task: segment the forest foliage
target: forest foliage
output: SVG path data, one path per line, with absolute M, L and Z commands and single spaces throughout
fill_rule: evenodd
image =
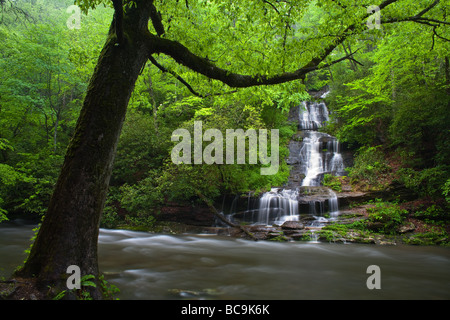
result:
M 132 96 L 117 152 L 103 224 L 113 226 L 121 212 L 126 211 L 129 223 L 151 224 L 160 207 L 168 202 L 197 203 L 197 191 L 211 199 L 229 193 L 259 192 L 286 183 L 289 173 L 287 143 L 297 129 L 287 121 L 289 109 L 310 98 L 308 92 L 328 87 L 332 90 L 326 99 L 334 118 L 326 130 L 337 137 L 356 153 L 355 166 L 348 171 L 351 177 L 376 182 L 378 176 L 389 170 L 388 157 L 395 156 L 400 160 L 397 180 L 422 195 L 449 198 L 450 190 L 450 88 L 448 3 L 441 1 L 424 15 L 425 22 L 382 23 L 382 28 L 357 32 L 338 46 L 327 61 L 331 65 L 308 75 L 306 79 L 279 85 L 233 90 L 221 83 L 192 72 L 163 56 L 156 57 L 167 72 L 148 64 L 139 78 Z M 74 2 L 70 0 L 20 0 L 2 2 L 0 25 L 0 194 L 0 221 L 12 216 L 39 217 L 44 216 L 69 140 L 73 133 L 86 89 L 108 30 L 113 13 L 111 6 L 101 6 L 102 1 L 77 1 L 84 12 L 80 29 L 70 30 L 65 23 L 71 14 L 65 11 Z M 354 22 L 365 6 L 349 1 L 297 1 L 292 5 L 267 1 L 265 6 L 247 0 L 238 8 L 232 2 L 182 1 L 157 3 L 164 14 L 168 39 L 181 40 L 198 54 L 232 70 L 269 75 L 294 69 L 307 61 L 346 24 Z M 261 176 L 259 165 L 176 165 L 171 162 L 170 152 L 174 145 L 170 138 L 173 131 L 179 128 L 192 129 L 194 121 L 202 121 L 204 129 L 215 128 L 224 132 L 227 128 L 258 129 L 279 129 L 281 169 L 274 176 Z M 404 1 L 387 9 L 386 15 L 392 18 L 414 16 L 433 1 Z M 349 54 L 353 58 L 334 64 L 330 63 Z M 178 80 L 177 76 L 189 83 L 189 88 Z M 302 16 L 301 22 L 293 19 Z

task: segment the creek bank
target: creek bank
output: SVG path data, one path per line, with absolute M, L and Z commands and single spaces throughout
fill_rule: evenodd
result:
M 370 221 L 367 210 L 372 204 L 353 202 L 353 206 L 344 208 L 340 211 L 339 215 L 330 219 L 323 217 L 318 219 L 311 215 L 301 215 L 297 221 L 287 221 L 280 225 L 249 225 L 242 224 L 243 228 L 257 239 L 264 241 L 311 241 L 335 243 L 353 243 L 383 245 L 409 244 L 414 245 L 448 245 L 450 240 L 448 232 L 441 233 L 433 231 L 433 227 L 416 218 L 408 216 L 396 227 L 395 232 L 389 233 L 383 233 L 383 224 Z M 155 233 L 180 234 L 204 234 L 249 239 L 248 235 L 238 228 L 224 227 L 216 227 L 209 225 L 192 225 L 182 222 L 177 222 L 173 221 L 160 221 L 147 231 Z M 367 197 L 362 193 L 352 193 L 353 200 Z

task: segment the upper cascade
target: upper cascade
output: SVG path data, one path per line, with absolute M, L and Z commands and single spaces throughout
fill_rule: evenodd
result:
M 322 127 L 325 123 L 329 121 L 329 116 L 328 109 L 324 102 L 317 102 L 303 101 L 301 109 L 299 115 L 299 130 L 317 130 Z

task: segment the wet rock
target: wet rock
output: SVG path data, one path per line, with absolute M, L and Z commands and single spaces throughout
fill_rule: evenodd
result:
M 304 224 L 300 222 L 296 221 L 287 221 L 282 224 L 281 228 L 285 230 L 300 229 L 304 229 Z
M 289 238 L 293 240 L 304 240 L 306 234 L 307 235 L 311 235 L 311 232 L 307 230 L 295 230 L 293 233 L 289 234 Z
M 399 227 L 397 231 L 398 231 L 398 233 L 402 234 L 414 231 L 416 228 L 416 226 L 411 222 L 408 223 L 400 226 Z
M 300 217 L 299 222 L 300 222 L 307 225 L 316 220 L 318 219 L 312 215 L 303 215 L 301 216 Z
M 256 239 L 261 240 L 267 240 L 276 237 L 280 235 L 279 229 L 275 227 L 260 225 L 254 225 L 252 226 L 247 226 L 245 227 L 247 231 L 251 233 Z
M 378 239 L 380 240 L 376 240 L 376 244 L 379 245 L 396 245 L 396 242 L 394 241 L 383 239 Z

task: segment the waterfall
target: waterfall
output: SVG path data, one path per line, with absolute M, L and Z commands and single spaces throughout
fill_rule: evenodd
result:
M 320 227 L 328 220 L 323 217 L 327 213 L 332 217 L 337 216 L 339 212 L 337 195 L 330 189 L 322 186 L 322 180 L 325 174 L 341 175 L 345 168 L 338 140 L 331 135 L 319 131 L 329 120 L 328 108 L 324 102 L 311 102 L 307 101 L 298 106 L 298 127 L 299 131 L 297 135 L 302 137 L 301 142 L 297 139 L 291 141 L 289 148 L 290 152 L 288 162 L 291 167 L 291 176 L 285 188 L 274 188 L 260 196 L 257 204 L 250 205 L 250 196 L 248 200 L 247 209 L 232 216 L 237 219 L 254 224 L 265 225 L 281 224 L 287 221 L 297 221 L 303 213 L 315 218 L 311 226 Z
M 298 220 L 299 215 L 298 210 L 298 190 L 272 188 L 270 192 L 265 193 L 260 197 L 259 204 L 259 212 L 257 224 L 263 224 L 267 225 L 276 224 L 281 224 L 286 221 L 293 221 Z
M 344 170 L 343 159 L 339 149 L 339 143 L 336 138 L 328 134 L 318 131 L 329 119 L 329 112 L 324 102 L 303 102 L 303 107 L 299 114 L 299 129 L 303 131 L 304 138 L 302 148 L 300 154 L 301 171 L 305 176 L 302 182 L 302 186 L 320 186 L 323 175 L 327 173 L 334 174 L 341 174 Z
M 328 110 L 324 102 L 316 103 L 305 102 L 302 103 L 304 109 L 300 112 L 299 123 L 299 130 L 316 130 L 323 126 L 323 124 L 329 120 L 329 115 Z
M 340 152 L 340 146 L 338 140 L 334 137 L 328 134 L 318 131 L 329 119 L 329 115 L 328 110 L 324 102 L 303 102 L 303 107 L 299 113 L 299 129 L 303 131 L 303 145 L 300 151 L 300 171 L 305 176 L 302 182 L 302 186 L 309 187 L 317 187 L 321 185 L 321 180 L 325 174 L 341 175 L 345 169 L 342 156 Z M 337 215 L 339 210 L 337 195 L 330 189 L 328 189 L 329 194 L 327 197 L 328 206 L 327 210 L 332 217 Z M 319 200 L 311 200 L 309 205 L 310 207 L 310 213 L 316 216 L 320 216 L 325 212 L 323 199 Z M 316 211 L 319 206 L 319 212 Z

